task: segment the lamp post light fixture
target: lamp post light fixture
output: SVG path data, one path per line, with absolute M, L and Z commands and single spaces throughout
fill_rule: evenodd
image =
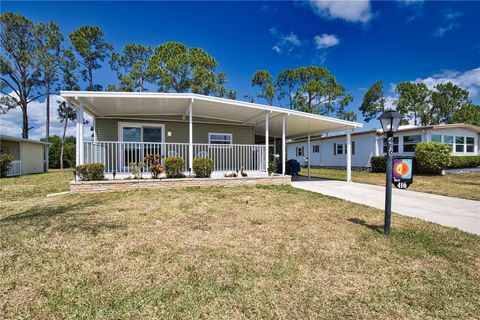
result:
M 393 110 L 387 110 L 377 119 L 380 120 L 382 126 L 383 132 L 387 137 L 387 152 L 386 175 L 386 187 L 385 208 L 385 212 L 384 233 L 388 236 L 390 235 L 391 213 L 392 186 L 393 166 L 393 135 L 397 131 L 403 116 L 397 112 Z

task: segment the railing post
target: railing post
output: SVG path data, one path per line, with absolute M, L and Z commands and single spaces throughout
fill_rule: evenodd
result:
M 348 182 L 352 182 L 351 165 L 351 159 L 352 151 L 351 144 L 352 146 L 351 139 L 351 129 L 349 128 L 347 128 L 347 137 L 346 154 L 347 152 L 346 161 L 347 181 Z

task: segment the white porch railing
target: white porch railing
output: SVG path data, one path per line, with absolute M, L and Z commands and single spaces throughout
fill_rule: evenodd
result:
M 8 170 L 7 175 L 8 176 L 14 176 L 21 175 L 22 173 L 22 164 L 21 160 L 16 160 L 11 162 L 11 168 Z
M 144 162 L 144 157 L 148 154 L 156 154 L 167 157 L 171 156 L 175 156 L 183 158 L 185 162 L 184 170 L 188 171 L 190 167 L 189 160 L 189 143 L 158 143 L 136 142 L 109 142 L 101 141 L 99 142 L 84 142 L 84 159 L 83 163 L 103 163 L 105 167 L 105 172 L 110 173 L 115 172 L 119 173 L 131 171 L 130 162 Z M 193 144 L 193 158 L 205 157 L 214 160 L 214 171 L 234 171 L 239 170 L 243 167 L 247 171 L 266 171 L 265 164 L 265 145 L 247 145 Z M 147 166 L 144 166 L 144 172 L 148 171 Z

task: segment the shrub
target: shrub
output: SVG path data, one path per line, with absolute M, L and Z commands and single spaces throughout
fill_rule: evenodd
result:
M 149 168 L 151 172 L 152 178 L 157 179 L 162 172 L 164 171 L 164 167 L 161 164 L 161 158 L 163 158 L 159 155 L 150 154 L 145 156 L 144 161 L 147 165 Z
M 184 162 L 183 158 L 179 157 L 167 157 L 165 160 L 165 170 L 167 178 L 179 178 L 184 177 L 183 171 L 184 167 Z
M 451 156 L 451 160 L 450 164 L 447 168 L 475 168 L 480 167 L 480 156 Z
M 278 164 L 274 162 L 270 162 L 269 165 L 268 170 L 269 174 L 271 174 L 275 172 L 277 169 L 278 171 L 277 167 L 278 169 Z
M 386 172 L 386 157 L 384 156 L 373 156 L 372 158 L 371 156 L 370 162 L 372 170 L 372 172 Z
M 451 160 L 450 159 L 451 148 L 445 144 L 434 142 L 423 142 L 416 145 L 415 156 L 417 162 L 418 170 L 423 173 L 439 173 L 450 165 Z
M 90 164 L 80 165 L 76 167 L 74 172 L 78 177 L 80 181 L 90 181 L 103 180 L 104 178 L 104 165 L 101 163 L 92 163 Z
M 196 177 L 199 178 L 208 178 L 210 177 L 214 167 L 214 161 L 208 158 L 197 158 L 193 160 L 192 167 Z
M 14 159 L 12 154 L 8 153 L 3 153 L 1 154 L 0 155 L 0 177 L 6 177 L 7 173 L 10 169 L 11 167 L 11 163 Z
M 130 162 L 129 165 L 131 167 L 131 171 L 134 177 L 134 179 L 141 179 L 143 178 L 142 174 L 143 172 L 143 168 L 145 164 L 146 163 L 140 162 Z

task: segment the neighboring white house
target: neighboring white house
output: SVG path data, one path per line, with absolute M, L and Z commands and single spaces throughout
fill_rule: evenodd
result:
M 0 153 L 8 153 L 12 155 L 14 160 L 11 164 L 11 169 L 7 172 L 7 176 L 16 176 L 25 174 L 40 173 L 47 172 L 48 170 L 45 164 L 45 149 L 48 143 L 40 141 L 13 137 L 12 136 L 0 135 Z
M 410 156 L 414 155 L 415 145 L 420 142 L 439 142 L 452 146 L 452 155 L 479 155 L 479 143 L 480 127 L 467 124 L 449 124 L 447 125 L 417 126 L 401 126 L 395 135 L 394 140 L 394 155 L 406 155 Z M 346 134 L 339 135 L 334 135 L 311 138 L 310 143 L 310 166 L 335 167 L 346 167 L 345 140 Z M 369 130 L 371 131 L 355 132 L 351 134 L 352 144 L 352 167 L 362 168 L 366 168 L 370 167 L 370 157 L 375 156 L 384 155 L 386 151 L 386 141 L 382 134 L 382 130 Z M 287 159 L 295 159 L 305 166 L 308 155 L 308 143 L 306 138 L 291 141 L 288 145 L 288 155 Z

